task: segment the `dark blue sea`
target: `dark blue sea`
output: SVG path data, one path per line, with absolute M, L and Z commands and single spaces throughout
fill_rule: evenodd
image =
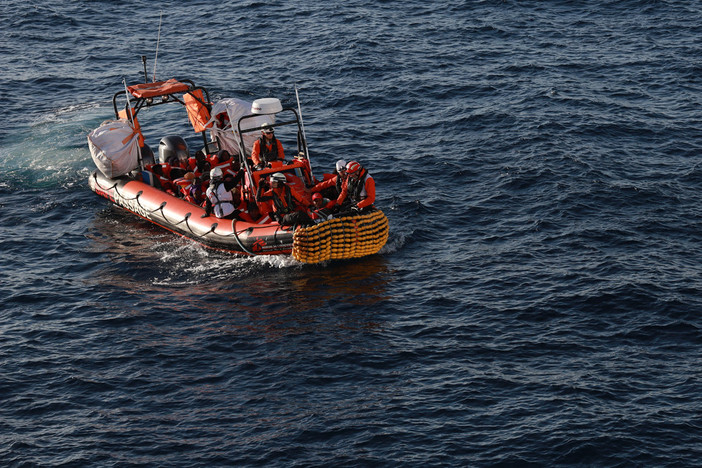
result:
M 698 2 L 652 1 L 335 1 L 54 2 L 5 0 L 0 11 L 0 302 L 0 467 L 410 466 L 542 466 L 693 467 L 702 464 L 702 10 Z M 227 257 L 158 228 L 114 206 L 88 189 L 88 177 L 94 169 L 86 134 L 112 115 L 112 94 L 143 79 L 142 54 L 159 79 L 189 79 L 208 88 L 213 99 L 275 97 L 294 107 L 297 86 L 315 173 L 331 172 L 337 158 L 360 161 L 376 179 L 377 205 L 390 218 L 390 240 L 377 256 L 310 266 L 285 257 Z M 146 140 L 154 149 L 167 131 L 156 122 Z

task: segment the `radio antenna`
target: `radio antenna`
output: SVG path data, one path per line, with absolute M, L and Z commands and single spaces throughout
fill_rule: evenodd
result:
M 156 70 L 158 53 L 160 41 L 160 36 L 162 20 L 163 12 L 161 9 L 160 15 L 158 32 L 157 43 L 155 58 L 154 62 L 153 81 L 154 82 L 156 82 Z
M 123 82 L 125 91 L 125 95 L 127 100 L 125 112 L 126 112 L 127 120 L 131 122 L 131 126 L 134 130 L 135 127 L 134 116 L 132 112 L 130 101 L 130 97 L 128 89 L 126 82 L 126 80 L 123 76 Z
M 306 137 L 300 102 L 297 85 L 295 83 L 295 91 L 298 109 L 300 120 L 300 124 L 302 131 L 302 136 L 304 144 L 303 149 L 310 168 L 310 174 L 312 174 L 311 164 L 309 161 L 309 154 Z

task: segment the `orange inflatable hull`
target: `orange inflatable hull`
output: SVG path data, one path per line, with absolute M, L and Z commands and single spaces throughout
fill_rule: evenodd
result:
M 106 198 L 122 208 L 174 233 L 191 239 L 206 247 L 236 254 L 251 255 L 268 255 L 291 254 L 293 246 L 293 229 L 289 226 L 281 226 L 277 223 L 259 225 L 242 221 L 221 219 L 211 216 L 203 217 L 205 213 L 204 208 L 192 204 L 142 182 L 125 177 L 111 179 L 105 176 L 99 171 L 95 171 L 90 177 L 89 182 L 90 188 L 97 194 Z

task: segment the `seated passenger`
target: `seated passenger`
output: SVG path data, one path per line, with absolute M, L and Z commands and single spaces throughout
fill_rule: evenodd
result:
M 335 204 L 335 200 L 331 200 L 327 198 L 323 197 L 321 193 L 314 193 L 312 197 L 312 206 L 310 207 L 312 214 L 312 219 L 316 222 L 320 222 L 331 218 L 331 209 Z
M 252 223 L 255 223 L 255 220 L 259 218 L 260 214 L 257 206 L 255 202 L 249 202 L 241 196 L 241 191 L 239 186 L 238 189 L 232 191 L 234 197 L 233 200 L 234 204 L 238 211 L 238 215 L 237 216 L 240 220 Z
M 202 150 L 198 150 L 195 154 L 194 157 L 190 157 L 187 164 L 188 170 L 194 173 L 196 177 L 200 177 L 203 173 L 208 172 L 211 168 L 205 157 L 205 156 Z
M 145 169 L 154 175 L 154 183 L 150 184 L 163 190 L 171 195 L 176 196 L 175 189 L 172 182 L 168 176 L 170 174 L 170 166 L 166 165 L 158 164 L 151 165 L 147 165 Z M 166 166 L 168 174 L 164 171 L 164 166 Z M 155 183 L 157 179 L 158 183 Z
M 284 161 L 285 157 L 282 144 L 279 140 L 275 138 L 273 128 L 268 124 L 262 124 L 261 137 L 255 141 L 252 148 L 251 157 L 255 169 L 262 169 L 268 164 L 274 161 Z
M 199 180 L 195 176 L 194 172 L 189 172 L 184 175 L 184 177 L 175 181 L 180 188 L 181 195 L 186 201 L 199 206 L 204 201 L 204 197 Z
M 162 164 L 146 165 L 147 170 L 154 171 L 158 171 L 158 175 L 172 181 L 183 177 L 187 171 L 179 166 L 172 166 L 167 163 L 160 163 Z
M 257 191 L 256 198 L 257 203 L 271 202 L 272 208 L 271 217 L 277 221 L 282 226 L 290 225 L 295 226 L 306 226 L 314 224 L 307 211 L 308 203 L 302 195 L 295 189 L 286 184 L 287 179 L 283 173 L 278 172 L 271 175 L 271 189 L 262 194 L 264 182 L 260 181 Z
M 219 159 L 217 154 L 215 153 L 211 154 L 205 155 L 205 158 L 210 167 L 212 168 L 216 167 L 219 163 Z
M 216 158 L 218 162 L 214 167 L 218 167 L 222 170 L 224 179 L 235 176 L 238 172 L 240 168 L 240 165 L 238 161 L 234 161 L 227 150 L 220 150 L 217 154 Z

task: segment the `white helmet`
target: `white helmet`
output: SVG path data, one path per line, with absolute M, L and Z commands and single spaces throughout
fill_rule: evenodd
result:
M 271 178 L 271 182 L 276 182 L 285 183 L 287 180 L 284 174 L 279 172 L 275 172 L 277 173 L 272 174 Z
M 340 159 L 336 163 L 336 171 L 339 172 L 346 167 L 346 163 L 345 161 Z
M 223 177 L 223 173 L 221 169 L 222 168 L 216 167 L 210 172 L 210 178 L 213 179 L 220 179 Z

